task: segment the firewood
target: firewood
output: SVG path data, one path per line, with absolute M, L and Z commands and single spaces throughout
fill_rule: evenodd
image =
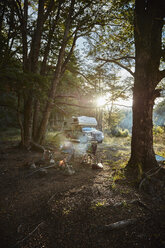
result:
M 32 175 L 37 172 L 42 171 L 44 169 L 52 168 L 56 166 L 54 164 L 52 165 L 40 168 L 25 176 L 25 178 L 26 178 Z

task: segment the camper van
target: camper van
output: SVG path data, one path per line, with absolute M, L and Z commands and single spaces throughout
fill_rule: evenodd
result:
M 69 122 L 65 122 L 64 125 L 64 131 L 66 135 L 66 137 L 72 140 L 73 141 L 82 143 L 86 143 L 89 141 L 96 141 L 101 144 L 104 138 L 103 132 L 97 130 L 96 128 L 97 124 L 97 120 L 93 117 L 81 116 L 79 117 L 72 117 L 72 120 Z

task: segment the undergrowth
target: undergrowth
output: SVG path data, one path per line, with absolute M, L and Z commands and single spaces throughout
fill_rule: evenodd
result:
M 20 141 L 21 138 L 20 133 L 20 129 L 16 128 L 4 128 L 0 130 L 0 138 L 1 136 L 0 140 L 3 141 Z

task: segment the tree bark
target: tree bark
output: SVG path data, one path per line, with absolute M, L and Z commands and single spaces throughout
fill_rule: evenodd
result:
M 23 146 L 28 149 L 30 148 L 30 146 L 32 139 L 32 131 L 33 115 L 33 97 L 29 95 L 25 101 L 24 99 L 24 141 Z
M 165 5 L 163 4 L 163 0 L 154 1 L 136 0 L 135 5 L 135 26 L 134 30 L 135 36 L 135 79 L 133 93 L 133 124 L 132 133 L 131 152 L 131 156 L 126 169 L 133 169 L 135 177 L 139 179 L 141 178 L 143 173 L 157 165 L 157 160 L 156 162 L 153 146 L 153 135 L 152 128 L 153 130 L 152 116 L 154 101 L 157 93 L 155 89 L 159 82 L 159 77 L 160 73 L 159 69 L 161 56 L 161 39 L 162 35 L 163 19 L 165 8 Z M 160 8 L 164 9 L 160 11 Z
M 33 122 L 33 140 L 36 141 L 36 138 L 39 125 L 39 121 L 40 107 L 40 102 L 37 98 L 34 103 L 34 107 Z
M 140 178 L 144 171 L 148 170 L 154 166 L 158 165 L 155 158 L 155 154 L 153 148 L 153 126 L 152 117 L 154 101 L 154 98 L 148 94 L 148 88 L 147 88 L 142 91 L 138 91 L 134 88 L 134 94 L 133 115 L 133 123 L 132 134 L 131 153 L 131 157 L 128 166 L 132 167 L 137 169 L 138 174 L 136 175 Z
M 36 73 L 38 68 L 37 69 L 38 63 L 38 58 L 40 49 L 41 39 L 42 32 L 43 28 L 44 20 L 44 0 L 39 0 L 38 11 L 37 25 L 33 35 L 31 45 L 31 49 L 29 55 L 29 68 L 31 72 Z
M 21 133 L 21 147 L 24 143 L 24 130 L 21 116 L 20 112 L 21 102 L 20 94 L 19 93 L 17 97 L 18 101 L 17 99 L 18 103 L 17 108 L 17 114 L 18 122 L 20 127 Z
M 30 72 L 35 73 L 37 72 L 38 60 L 39 53 L 40 49 L 41 38 L 43 26 L 44 12 L 44 0 L 39 0 L 38 11 L 37 26 L 36 28 L 33 35 L 31 45 L 31 49 L 29 54 L 29 58 L 25 60 L 27 60 L 27 65 L 25 61 L 25 66 L 24 70 Z M 24 147 L 29 148 L 31 144 L 32 140 L 33 122 L 33 104 L 34 100 L 33 93 L 33 88 L 32 90 L 28 90 L 27 95 L 24 100 Z M 27 16 L 27 8 L 25 13 L 25 16 Z M 24 56 L 26 55 L 26 51 L 24 51 Z M 27 2 L 26 0 L 25 3 Z M 27 41 L 27 36 L 26 39 Z

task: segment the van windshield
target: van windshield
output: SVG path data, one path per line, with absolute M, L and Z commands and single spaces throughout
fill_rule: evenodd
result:
M 91 127 L 84 127 L 83 126 L 82 131 L 92 131 L 97 130 L 95 128 Z

